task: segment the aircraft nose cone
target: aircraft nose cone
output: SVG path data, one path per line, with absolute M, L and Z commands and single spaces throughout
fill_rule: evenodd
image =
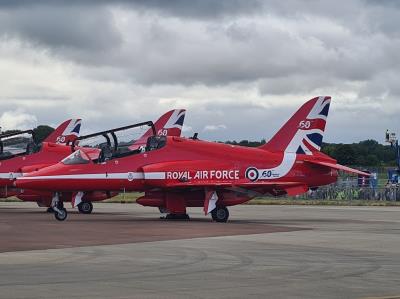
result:
M 50 190 L 48 189 L 52 186 L 50 181 L 47 178 L 47 176 L 51 175 L 52 171 L 51 166 L 50 167 L 27 173 L 26 173 L 22 176 L 18 177 L 15 181 L 15 186 L 18 188 L 23 189 L 46 190 Z

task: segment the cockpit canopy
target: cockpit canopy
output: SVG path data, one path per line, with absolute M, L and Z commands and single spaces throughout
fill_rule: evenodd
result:
M 32 130 L 22 131 L 10 133 L 0 134 L 0 160 L 4 160 L 9 159 L 15 157 L 34 153 L 40 150 L 40 146 L 35 142 L 35 138 L 34 133 Z
M 86 148 L 99 149 L 97 158 L 92 154 L 89 155 L 93 162 L 98 163 L 102 163 L 109 160 L 156 149 L 165 145 L 166 138 L 157 137 L 153 122 L 149 121 L 115 129 L 104 131 L 80 137 L 73 143 L 73 150 L 79 146 L 80 149 Z
M 166 136 L 153 136 L 149 137 L 146 144 L 145 151 L 151 151 L 159 149 L 165 146 L 167 141 L 167 140 Z
M 65 158 L 61 161 L 64 165 L 72 165 L 85 164 L 89 164 L 90 162 L 90 158 L 85 153 L 83 150 L 77 150 L 70 155 Z
M 88 153 L 86 153 L 84 148 L 79 149 L 74 152 L 65 158 L 60 162 L 66 165 L 77 165 L 88 164 L 92 161 L 95 163 L 102 163 L 109 160 L 114 159 L 112 158 L 123 157 L 120 155 L 116 155 L 111 151 L 109 147 L 103 146 L 100 151 L 97 159 L 91 159 Z M 152 136 L 147 139 L 146 146 L 142 147 L 138 150 L 131 151 L 130 155 L 137 153 L 152 151 L 159 149 L 165 146 L 167 138 L 164 136 Z

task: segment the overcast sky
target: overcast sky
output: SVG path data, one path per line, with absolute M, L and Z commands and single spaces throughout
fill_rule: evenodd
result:
M 0 1 L 0 126 L 7 129 L 32 127 L 41 124 L 56 125 L 63 120 L 72 117 L 83 118 L 86 133 L 141 121 L 154 120 L 165 111 L 175 108 L 187 108 L 185 136 L 198 132 L 201 139 L 215 140 L 269 139 L 302 103 L 315 96 L 332 95 L 332 104 L 324 141 L 349 143 L 372 138 L 382 142 L 386 128 L 400 132 L 400 1 L 303 1 L 213 0 L 73 1 Z

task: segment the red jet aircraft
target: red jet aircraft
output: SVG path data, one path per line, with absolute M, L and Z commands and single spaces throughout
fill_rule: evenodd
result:
M 72 145 L 57 145 L 59 156 L 53 156 L 46 161 L 47 165 L 37 165 L 39 164 L 30 165 L 28 162 L 24 164 L 22 162 L 27 160 L 19 161 L 14 161 L 14 165 L 24 165 L 21 172 L 26 173 L 57 163 L 62 159 L 79 149 L 87 154 L 93 159 L 106 159 L 107 146 L 101 144 L 102 151 L 98 148 L 94 147 L 90 142 L 95 142 L 91 137 L 98 136 L 104 136 L 106 132 L 101 132 L 89 135 L 78 138 L 75 136 L 74 140 L 64 138 L 64 141 L 70 141 Z M 144 134 L 140 134 L 138 138 L 132 141 L 130 138 L 129 150 L 140 150 L 141 146 L 145 145 L 147 138 L 156 134 L 160 136 L 180 136 L 185 116 L 185 110 L 179 109 L 175 109 L 167 112 L 158 119 L 154 125 L 150 122 L 152 127 L 147 130 Z M 71 201 L 74 208 L 76 205 L 80 213 L 89 214 L 93 211 L 93 206 L 92 202 L 104 200 L 116 196 L 119 192 L 105 192 L 92 190 L 91 192 L 63 193 L 61 197 L 61 201 Z M 15 195 L 20 199 L 26 201 L 32 201 L 37 202 L 39 206 L 51 207 L 51 203 L 53 199 L 53 193 L 46 190 L 21 190 L 14 187 L 13 193 L 8 192 L 7 196 Z M 45 150 L 40 152 L 40 158 L 45 159 L 49 153 Z M 109 137 L 110 145 L 112 139 L 118 137 L 115 135 Z M 118 129 L 119 130 L 137 126 L 133 125 Z M 9 178 L 5 181 L 9 184 L 13 183 Z M 33 161 L 32 157 L 28 156 L 29 161 Z M 91 140 L 87 144 L 84 143 L 85 140 Z M 52 149 L 56 144 L 50 144 Z M 53 212 L 52 207 L 47 211 Z M 72 143 L 76 139 L 77 143 Z M 47 139 L 51 140 L 51 136 Z M 120 137 L 127 137 L 125 136 L 117 136 Z M 128 145 L 125 143 L 125 147 Z
M 320 152 L 324 132 L 330 104 L 330 97 L 316 97 L 305 103 L 276 134 L 269 142 L 257 148 L 251 148 L 177 137 L 153 136 L 149 137 L 144 151 L 132 151 L 121 157 L 111 155 L 107 161 L 92 160 L 84 151 L 79 150 L 58 164 L 31 173 L 16 179 L 16 185 L 20 188 L 43 190 L 51 190 L 55 193 L 100 190 L 109 191 L 144 191 L 145 195 L 137 200 L 140 205 L 157 207 L 168 212 L 167 218 L 188 218 L 185 207 L 203 207 L 205 214 L 211 213 L 213 220 L 220 222 L 227 222 L 229 215 L 227 207 L 243 203 L 257 196 L 266 194 L 277 195 L 296 195 L 336 181 L 338 176 L 338 170 L 368 176 L 369 174 L 337 164 L 336 160 Z M 60 206 L 59 201 L 55 200 L 53 205 Z M 56 214 L 56 218 L 63 220 L 61 216 Z
M 0 135 L 0 197 L 6 197 L 18 195 L 20 191 L 14 187 L 14 179 L 28 172 L 57 163 L 61 159 L 71 154 L 71 147 L 65 144 L 72 142 L 78 137 L 81 125 L 81 119 L 70 119 L 63 123 L 44 140 L 43 144 L 38 144 L 35 139 L 34 131 L 30 130 L 14 133 L 8 133 Z

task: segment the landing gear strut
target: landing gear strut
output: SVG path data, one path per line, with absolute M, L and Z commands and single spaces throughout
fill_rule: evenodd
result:
M 216 207 L 211 213 L 212 219 L 217 222 L 227 222 L 227 221 L 229 217 L 229 212 L 227 208 L 225 207 Z
M 90 202 L 82 202 L 78 205 L 78 209 L 80 213 L 87 214 L 91 214 L 93 210 L 93 204 Z
M 55 193 L 52 200 L 51 208 L 53 209 L 55 218 L 59 221 L 64 221 L 67 217 L 68 214 L 66 209 L 65 209 L 62 201 L 60 200 L 59 199 L 59 194 L 57 193 Z
M 159 210 L 161 214 L 165 214 L 169 212 L 168 211 L 165 207 L 159 207 Z

